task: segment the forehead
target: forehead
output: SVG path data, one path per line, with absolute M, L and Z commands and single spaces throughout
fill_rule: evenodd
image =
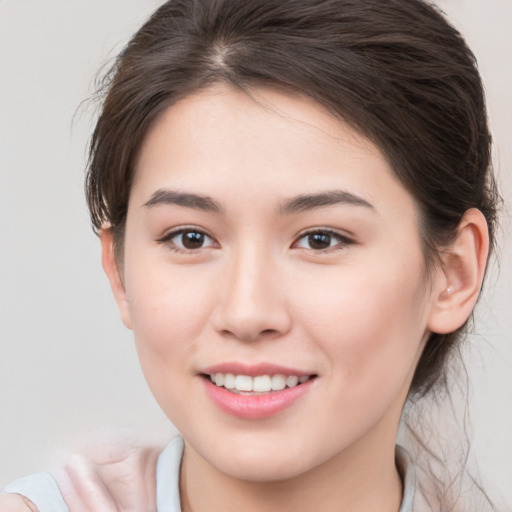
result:
M 413 204 L 413 199 L 397 179 L 379 148 L 316 102 L 302 95 L 267 89 L 254 89 L 248 93 L 229 86 L 217 86 L 191 95 L 165 110 L 147 133 L 137 161 L 133 192 L 141 202 L 162 187 L 199 189 L 208 193 L 225 195 L 239 186 L 246 199 L 253 193 L 273 194 L 278 198 L 333 188 L 345 188 L 377 205 L 385 198 L 390 202 L 401 200 Z
M 163 142 L 194 145 L 194 157 L 202 157 L 202 148 L 208 149 L 208 154 L 212 154 L 213 147 L 201 145 L 198 142 L 216 141 L 215 149 L 219 153 L 225 154 L 234 151 L 236 142 L 243 151 L 267 149 L 266 154 L 275 157 L 293 148 L 298 154 L 317 149 L 325 150 L 326 145 L 335 150 L 343 150 L 343 142 L 349 142 L 353 152 L 357 150 L 361 154 L 380 154 L 379 149 L 341 120 L 330 113 L 322 105 L 299 93 L 265 88 L 258 88 L 247 91 L 228 85 L 220 84 L 188 96 L 165 110 L 156 121 L 146 135 L 137 164 L 137 168 L 145 165 L 152 156 L 158 157 L 157 145 Z M 276 139 L 283 142 L 286 137 L 287 145 L 277 152 Z M 305 148 L 303 142 L 306 137 L 308 144 Z

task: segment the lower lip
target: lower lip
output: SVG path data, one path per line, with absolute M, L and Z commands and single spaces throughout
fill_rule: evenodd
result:
M 223 411 L 231 415 L 242 419 L 253 420 L 263 419 L 275 415 L 291 406 L 297 400 L 308 392 L 311 388 L 312 382 L 317 379 L 311 379 L 306 382 L 291 388 L 286 388 L 283 390 L 270 392 L 266 394 L 251 395 L 239 394 L 233 393 L 222 387 L 217 386 L 208 379 L 202 377 L 205 387 L 207 393 L 214 403 Z

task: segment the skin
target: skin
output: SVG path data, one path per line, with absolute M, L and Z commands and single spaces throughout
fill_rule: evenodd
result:
M 400 185 L 379 148 L 305 97 L 269 90 L 255 90 L 251 96 L 232 88 L 219 86 L 188 97 L 164 112 L 149 132 L 140 151 L 128 208 L 122 273 L 116 263 L 111 230 L 102 230 L 103 262 L 126 326 L 133 330 L 143 371 L 158 402 L 186 440 L 180 487 L 184 510 L 247 510 L 398 511 L 402 486 L 394 464 L 394 445 L 400 416 L 418 359 L 430 332 L 451 332 L 466 320 L 478 296 L 488 251 L 485 220 L 478 210 L 467 211 L 454 242 L 431 280 L 427 279 L 418 226 L 418 210 L 413 197 Z M 207 396 L 200 373 L 205 367 L 227 361 L 282 364 L 317 376 L 307 393 L 284 411 L 262 420 L 244 420 L 222 412 Z M 301 195 L 335 191 L 346 192 L 370 205 L 342 203 L 284 213 L 282 205 Z M 150 200 L 159 192 L 168 190 L 208 196 L 219 207 L 217 211 Z M 183 237 L 176 231 L 185 227 L 192 233 L 205 232 L 204 245 L 194 249 L 183 247 Z M 328 248 L 313 247 L 306 233 L 312 230 L 332 231 Z
M 18 494 L 0 494 L 0 510 L 3 512 L 38 512 L 37 507 L 27 498 Z
M 93 443 L 75 448 L 73 452 L 68 453 L 64 460 L 52 472 L 70 512 L 152 512 L 156 511 L 155 486 L 156 463 L 163 446 L 157 446 L 148 442 L 141 444 L 139 440 L 121 435 L 119 429 L 115 430 L 116 438 L 95 439 Z M 0 512 L 39 512 L 37 506 L 29 499 L 18 494 L 0 494 Z
M 134 331 L 140 362 L 156 399 L 187 440 L 182 470 L 181 491 L 185 510 L 333 510 L 398 510 L 402 488 L 394 464 L 394 444 L 400 415 L 419 356 L 430 331 L 452 328 L 447 324 L 465 320 L 462 306 L 454 319 L 453 296 L 469 308 L 482 280 L 478 264 L 465 271 L 455 250 L 427 283 L 415 201 L 397 180 L 379 149 L 307 98 L 268 90 L 256 90 L 252 97 L 229 87 L 217 87 L 186 98 L 165 112 L 148 133 L 139 156 L 128 211 L 122 277 L 115 266 L 110 230 L 103 231 L 104 264 L 126 325 Z M 206 395 L 199 373 L 204 367 L 226 361 L 281 363 L 317 375 L 308 393 L 286 410 L 265 420 L 242 420 L 223 413 Z M 362 199 L 372 207 L 343 203 L 284 214 L 281 206 L 295 196 L 341 189 Z M 219 206 L 216 212 L 175 204 L 147 204 L 162 189 L 209 196 Z M 477 262 L 485 258 L 485 236 L 478 213 L 470 212 L 456 244 L 480 250 Z M 182 235 L 172 233 L 183 227 L 208 233 L 202 248 L 184 249 Z M 313 248 L 304 232 L 316 229 L 335 231 L 328 249 Z M 455 292 L 445 293 L 449 282 Z
M 164 112 L 147 135 L 140 154 L 130 198 L 123 259 L 116 262 L 112 232 L 106 227 L 100 232 L 103 264 L 126 326 L 133 330 L 143 370 L 156 399 L 187 440 L 179 481 L 183 511 L 328 511 L 399 510 L 402 486 L 394 464 L 394 445 L 399 419 L 417 361 L 430 332 L 450 333 L 465 322 L 478 298 L 488 256 L 488 235 L 484 216 L 474 208 L 465 213 L 451 247 L 445 247 L 432 279 L 427 280 L 418 230 L 418 211 L 414 200 L 397 180 L 379 149 L 305 97 L 266 90 L 252 91 L 252 98 L 232 88 L 218 87 L 193 95 Z M 243 420 L 225 414 L 206 397 L 199 372 L 203 367 L 225 361 L 279 363 L 318 375 L 308 393 L 279 414 L 263 420 Z M 159 450 L 143 447 L 139 450 L 85 461 L 88 477 L 80 476 L 85 460 L 65 468 L 71 477 L 65 498 L 72 512 L 106 510 L 150 512 L 154 491 L 154 466 Z M 282 214 L 282 204 L 294 196 L 341 189 L 364 200 L 369 206 L 342 203 Z M 221 207 L 217 213 L 173 204 L 147 204 L 162 189 L 207 195 Z M 193 250 L 180 250 L 181 236 L 165 236 L 183 226 L 208 233 L 204 246 Z M 34 512 L 37 506 L 20 495 L 4 494 L 0 496 L 1 512 Z M 304 231 L 313 229 L 334 230 L 328 250 L 312 246 Z

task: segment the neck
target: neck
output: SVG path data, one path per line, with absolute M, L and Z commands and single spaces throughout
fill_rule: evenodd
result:
M 262 510 L 269 512 L 307 511 L 338 512 L 360 512 L 377 509 L 381 512 L 395 512 L 399 511 L 402 495 L 402 483 L 395 466 L 394 453 L 394 435 L 385 444 L 379 435 L 371 439 L 362 439 L 343 452 L 306 472 L 295 477 L 277 481 L 263 482 L 245 481 L 218 471 L 189 446 L 186 445 L 181 471 L 180 488 L 183 512 L 204 512 L 212 510 L 258 512 Z

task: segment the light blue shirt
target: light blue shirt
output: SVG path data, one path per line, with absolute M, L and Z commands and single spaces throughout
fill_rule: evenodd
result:
M 181 436 L 175 436 L 159 456 L 156 471 L 156 496 L 157 512 L 181 512 L 179 493 L 179 478 L 180 466 L 183 453 L 184 443 Z M 9 493 L 18 493 L 30 499 L 38 508 L 40 512 L 70 512 L 54 478 L 48 473 L 39 473 L 16 480 L 7 486 L 3 491 Z M 396 457 L 397 465 L 403 481 L 403 497 L 400 512 L 414 512 L 414 502 L 416 482 L 414 469 L 407 453 L 402 447 L 396 446 Z

